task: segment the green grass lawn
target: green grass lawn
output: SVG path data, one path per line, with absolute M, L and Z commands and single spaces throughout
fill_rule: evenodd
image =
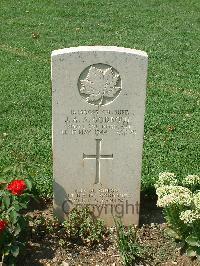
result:
M 27 174 L 33 176 L 39 192 L 46 195 L 52 193 L 52 164 L 51 141 L 51 100 L 50 57 L 51 51 L 66 47 L 84 45 L 113 45 L 139 49 L 148 52 L 149 58 L 146 116 L 142 179 L 143 191 L 151 193 L 153 184 L 159 173 L 166 170 L 177 173 L 180 178 L 188 174 L 199 174 L 200 136 L 199 132 L 200 122 L 200 114 L 199 110 L 200 94 L 199 84 L 200 76 L 200 4 L 199 0 L 125 0 L 121 1 L 113 0 L 80 0 L 76 1 L 62 0 L 53 1 L 47 0 L 0 0 L 1 26 L 0 50 L 1 66 L 0 77 L 1 83 L 0 90 L 0 143 L 1 147 L 0 160 L 0 170 L 5 171 L 4 175 L 18 174 L 16 175 Z M 18 171 L 10 170 L 5 168 L 15 166 Z

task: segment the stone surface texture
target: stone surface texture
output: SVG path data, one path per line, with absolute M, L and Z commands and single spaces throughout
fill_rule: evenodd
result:
M 61 220 L 65 219 L 70 210 L 77 205 L 87 205 L 94 210 L 96 216 L 104 219 L 107 225 L 113 225 L 113 216 L 121 217 L 125 225 L 138 224 L 139 215 L 141 170 L 146 90 L 147 64 L 147 53 L 127 48 L 99 46 L 90 47 L 79 47 L 57 50 L 52 52 L 52 82 L 53 116 L 52 126 L 53 134 L 53 162 L 54 184 L 54 207 L 55 213 Z

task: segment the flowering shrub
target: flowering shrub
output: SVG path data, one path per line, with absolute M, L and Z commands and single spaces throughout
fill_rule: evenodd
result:
M 160 173 L 159 176 L 159 178 L 155 185 L 155 188 L 157 188 L 167 185 L 176 185 L 178 184 L 178 180 L 177 180 L 175 175 L 174 173 L 164 172 L 165 173 Z
M 158 180 L 155 185 L 156 191 L 158 198 L 157 205 L 164 208 L 166 219 L 169 225 L 169 229 L 167 231 L 171 236 L 182 241 L 187 249 L 187 255 L 193 257 L 197 257 L 200 261 L 200 177 L 196 175 L 190 175 L 183 179 L 182 183 L 180 184 L 173 173 L 161 173 Z
M 165 185 L 157 188 L 156 192 L 158 196 L 158 198 L 157 205 L 160 207 L 167 207 L 173 205 L 182 206 L 190 206 L 190 205 L 192 201 L 192 192 L 187 188 L 180 186 Z
M 0 251 L 1 263 L 5 262 L 9 265 L 14 265 L 15 259 L 18 255 L 20 251 L 20 248 L 24 246 L 23 235 L 24 235 L 24 231 L 26 227 L 26 220 L 24 216 L 21 211 L 26 208 L 30 198 L 30 193 L 32 186 L 32 184 L 30 180 L 26 178 L 19 179 L 7 178 L 0 178 Z

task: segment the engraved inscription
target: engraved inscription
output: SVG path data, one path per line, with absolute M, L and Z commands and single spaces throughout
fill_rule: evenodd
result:
M 100 160 L 103 159 L 113 159 L 113 154 L 109 155 L 101 155 L 101 143 L 102 139 L 96 139 L 96 155 L 87 155 L 83 153 L 83 159 L 95 159 L 96 161 L 96 177 L 94 185 L 95 184 L 101 183 L 100 182 Z
M 137 213 L 139 215 L 139 201 L 134 202 L 132 199 L 134 199 L 134 195 L 127 192 L 121 192 L 117 189 L 113 188 L 99 188 L 95 187 L 90 189 L 85 188 L 76 189 L 70 193 L 67 194 L 65 200 L 63 201 L 62 208 L 63 212 L 68 215 L 70 210 L 75 207 L 81 207 L 86 206 L 90 208 L 93 212 L 96 217 L 100 217 L 103 215 L 111 214 L 112 216 L 123 217 L 124 215 Z
M 72 205 L 73 204 L 100 204 L 117 204 L 123 202 L 125 201 L 123 200 L 130 200 L 130 198 L 134 196 L 133 195 L 129 193 L 124 193 L 119 190 L 115 188 L 104 188 L 94 187 L 90 189 L 86 188 L 75 189 L 72 193 L 68 193 L 67 196 L 68 201 L 70 201 Z
M 82 72 L 79 78 L 78 82 L 78 86 L 79 92 L 83 99 L 87 102 L 93 105 L 100 106 L 108 104 L 115 100 L 116 98 L 119 94 L 121 90 L 122 85 L 121 84 L 121 78 L 117 70 L 112 67 L 108 65 L 99 63 L 100 64 L 95 64 L 88 67 Z
M 74 109 L 66 115 L 64 122 L 63 120 L 64 126 L 61 133 L 64 135 L 80 135 L 82 136 L 87 135 L 98 136 L 114 134 L 123 136 L 136 133 L 136 130 L 134 118 L 134 113 L 130 113 L 129 110 L 119 110 L 121 109 L 113 110 L 107 110 L 101 109 L 97 110 L 87 109 L 82 110 L 78 109 L 76 110 Z

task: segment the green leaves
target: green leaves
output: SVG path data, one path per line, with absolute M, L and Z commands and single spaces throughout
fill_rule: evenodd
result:
M 12 246 L 10 252 L 11 250 L 11 254 L 15 257 L 17 257 L 19 254 L 19 246 Z
M 16 210 L 13 209 L 10 213 L 10 221 L 12 225 L 16 224 L 17 222 L 17 218 L 18 220 L 19 215 Z
M 200 262 L 200 247 L 189 247 L 186 252 L 187 256 L 192 257 L 197 257 L 197 258 Z
M 169 228 L 166 228 L 165 231 L 166 234 L 171 237 L 175 239 L 181 239 L 177 232 L 176 233 L 173 229 Z
M 10 197 L 8 195 L 4 195 L 2 199 L 2 202 L 5 207 L 5 208 L 9 208 L 10 204 Z
M 32 183 L 29 179 L 25 178 L 27 179 L 24 179 L 25 183 L 26 183 L 27 187 L 29 190 L 30 192 L 32 188 Z
M 200 239 L 196 236 L 191 235 L 187 237 L 186 240 L 186 241 L 188 244 L 189 245 L 193 247 L 200 247 Z
M 196 250 L 194 248 L 190 247 L 189 247 L 186 252 L 187 256 L 191 257 L 195 257 L 196 255 Z
M 6 182 L 5 178 L 0 176 L 0 183 L 5 183 Z
M 15 226 L 14 232 L 14 236 L 20 235 L 19 234 L 21 231 L 21 227 L 19 223 Z
M 189 246 L 186 252 L 187 256 L 192 257 L 197 257 L 198 260 L 200 260 L 200 239 L 196 236 L 191 235 L 186 238 L 186 242 L 188 245 Z

